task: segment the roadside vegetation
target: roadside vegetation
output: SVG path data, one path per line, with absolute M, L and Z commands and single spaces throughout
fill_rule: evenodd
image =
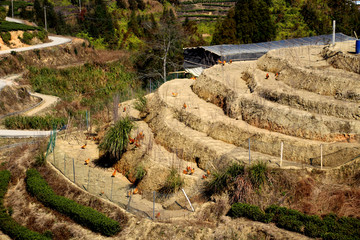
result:
M 67 119 L 62 117 L 55 117 L 51 115 L 47 115 L 45 116 L 13 116 L 5 118 L 4 123 L 5 127 L 8 129 L 34 129 L 47 130 L 58 129 L 65 125 L 67 121 Z
M 133 74 L 129 73 L 122 65 L 123 64 L 117 62 L 103 65 L 89 64 L 79 67 L 73 67 L 59 70 L 55 69 L 30 67 L 27 79 L 35 91 L 41 93 L 60 97 L 67 105 L 67 110 L 72 114 L 84 108 L 89 109 L 93 112 L 97 112 L 107 107 L 112 100 L 113 94 L 120 93 L 120 102 L 131 96 L 130 91 L 137 88 L 136 82 L 133 78 Z
M 360 239 L 360 220 L 355 218 L 347 217 L 339 217 L 334 214 L 329 214 L 321 218 L 315 215 L 310 215 L 304 214 L 298 211 L 274 205 L 269 206 L 263 211 L 257 206 L 244 203 L 234 203 L 229 211 L 229 215 L 236 218 L 241 217 L 245 217 L 255 221 L 258 221 L 266 223 L 274 222 L 276 226 L 291 231 L 300 233 L 312 238 L 321 238 L 327 240 L 341 240 Z
M 26 173 L 26 184 L 27 190 L 41 202 L 46 206 L 51 208 L 69 217 L 76 222 L 90 229 L 95 232 L 98 232 L 106 236 L 112 236 L 118 233 L 121 229 L 120 225 L 118 222 L 107 217 L 103 214 L 89 207 L 84 206 L 79 204 L 74 201 L 64 197 L 55 194 L 53 190 L 49 187 L 47 183 L 42 177 L 39 172 L 34 169 L 29 169 Z
M 0 173 L 0 227 L 1 231 L 9 236 L 14 239 L 19 239 L 28 240 L 32 239 L 41 240 L 50 240 L 52 235 L 50 231 L 48 231 L 43 235 L 37 232 L 32 231 L 16 222 L 16 221 L 12 219 L 10 209 L 6 209 L 3 204 L 5 195 L 11 178 L 11 173 L 7 170 L 2 170 Z

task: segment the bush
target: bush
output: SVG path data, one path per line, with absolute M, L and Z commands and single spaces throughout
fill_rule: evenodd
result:
M 184 182 L 180 175 L 175 168 L 172 168 L 169 175 L 168 176 L 164 185 L 160 190 L 160 192 L 167 193 L 173 193 L 177 191 L 183 186 Z
M 147 100 L 145 96 L 139 96 L 135 102 L 134 104 L 134 108 L 139 111 L 142 112 L 144 112 L 146 110 Z
M 22 38 L 19 37 L 20 40 L 24 43 L 29 45 L 31 41 L 34 37 L 34 34 L 33 34 L 29 32 L 25 32 L 24 31 L 23 36 Z
M 143 179 L 146 174 L 146 171 L 142 165 L 138 165 L 135 169 L 135 177 L 136 181 L 135 183 L 137 184 Z
M 230 211 L 230 215 L 234 217 L 246 217 L 255 221 L 259 221 L 268 223 L 269 221 L 270 223 L 271 219 L 270 215 L 267 216 L 264 211 L 263 211 L 257 206 L 252 205 L 243 203 L 236 203 L 234 204 L 233 204 Z
M 207 191 L 213 193 L 218 193 L 228 189 L 228 186 L 232 184 L 237 176 L 245 174 L 244 173 L 244 166 L 237 163 L 233 163 L 232 165 L 228 167 L 225 171 L 221 172 L 216 172 L 214 173 L 212 178 L 210 181 L 207 185 Z
M 121 228 L 118 222 L 109 218 L 93 209 L 79 204 L 74 201 L 61 196 L 56 195 L 53 190 L 49 187 L 47 183 L 42 177 L 35 169 L 31 169 L 26 172 L 26 184 L 27 190 L 46 206 L 51 208 L 69 217 L 76 222 L 90 229 L 95 232 L 98 232 L 106 236 L 110 236 L 114 235 L 119 232 Z
M 133 122 L 127 117 L 122 119 L 115 123 L 115 125 L 108 130 L 103 140 L 100 144 L 99 147 L 100 149 L 105 151 L 106 152 L 112 157 L 117 158 L 115 159 L 120 159 L 122 155 L 126 150 L 127 146 L 129 142 L 129 135 L 131 131 L 134 126 Z
M 9 236 L 14 239 L 33 240 L 47 240 L 52 239 L 38 233 L 30 230 L 23 226 L 19 224 L 8 215 L 4 206 L 3 205 L 3 199 L 7 191 L 8 184 L 10 180 L 11 175 L 9 171 L 5 170 L 4 171 L 0 171 L 0 228 L 2 232 L 3 232 Z M 8 209 L 9 213 L 11 212 L 11 208 Z
M 10 32 L 1 32 L 0 35 L 5 44 L 9 44 L 10 39 L 11 41 L 11 36 Z
M 259 162 L 256 164 L 252 165 L 249 169 L 249 174 L 250 180 L 254 187 L 258 188 L 262 186 L 266 181 L 267 179 L 266 172 L 267 174 L 267 167 L 266 162 Z
M 34 30 L 41 30 L 41 28 L 30 26 L 13 22 L 2 21 L 2 23 L 0 20 L 0 32 L 18 31 L 19 30 L 23 31 Z
M 278 227 L 303 234 L 309 237 L 334 240 L 341 239 L 360 239 L 360 220 L 355 218 L 345 217 L 339 218 L 334 214 L 327 215 L 322 219 L 318 216 L 304 214 L 298 211 L 274 205 L 269 206 L 264 213 L 259 207 L 242 203 L 236 203 L 232 205 L 229 215 L 236 217 L 246 217 L 253 220 L 267 223 L 273 221 Z
M 65 125 L 68 119 L 64 118 L 59 118 L 48 115 L 46 116 L 13 116 L 5 118 L 5 119 L 4 123 L 6 128 L 11 129 L 36 129 L 47 130 L 51 130 L 55 127 L 61 127 Z

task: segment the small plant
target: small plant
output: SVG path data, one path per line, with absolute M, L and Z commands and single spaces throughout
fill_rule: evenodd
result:
M 74 48 L 74 51 L 75 55 L 78 55 L 78 51 L 77 48 Z
M 177 191 L 183 186 L 184 182 L 184 181 L 178 172 L 175 168 L 172 168 L 168 176 L 164 185 L 161 189 L 160 191 L 166 193 L 173 193 Z
M 234 182 L 237 176 L 245 174 L 244 173 L 244 166 L 237 163 L 234 163 L 222 172 L 215 172 L 212 178 L 209 183 L 208 181 L 207 187 L 207 191 L 210 193 L 219 193 L 223 191 L 228 189 L 230 185 Z
M 135 173 L 136 183 L 137 184 L 143 179 L 146 174 L 146 171 L 142 165 L 138 165 L 135 169 Z
M 9 53 L 13 56 L 16 56 L 17 54 L 17 52 L 16 51 L 12 51 Z
M 249 169 L 249 174 L 250 180 L 254 187 L 259 188 L 267 181 L 267 167 L 266 162 L 259 162 L 256 164 L 252 165 Z
M 139 96 L 135 102 L 134 104 L 134 108 L 139 111 L 142 112 L 144 112 L 146 110 L 147 100 L 145 96 Z
M 112 157 L 118 159 L 120 159 L 122 155 L 125 151 L 129 142 L 129 135 L 131 131 L 134 126 L 133 122 L 128 118 L 127 117 L 122 119 L 115 123 L 115 125 L 108 130 L 102 142 L 100 143 L 99 148 L 107 153 Z
M 0 35 L 5 44 L 6 44 L 8 45 L 11 39 L 11 35 L 10 32 L 0 32 Z
M 46 158 L 44 154 L 40 153 L 35 157 L 35 165 L 37 166 L 41 166 L 45 165 L 46 161 Z
M 23 35 L 23 36 L 21 39 L 19 36 L 19 38 L 21 41 L 22 42 L 26 44 L 30 44 L 31 40 L 34 38 L 34 34 L 28 32 L 24 32 Z
M 38 49 L 34 49 L 33 52 L 37 55 L 38 59 L 41 59 L 40 50 Z

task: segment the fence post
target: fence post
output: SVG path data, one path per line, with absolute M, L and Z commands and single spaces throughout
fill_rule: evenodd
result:
M 66 161 L 65 163 L 66 159 L 66 154 L 64 154 L 64 174 L 66 177 Z
M 320 144 L 321 158 L 321 171 L 323 168 L 323 146 L 324 145 Z
M 157 192 L 153 191 L 153 220 L 155 220 L 155 203 L 156 193 Z
M 127 210 L 129 210 L 130 205 L 133 191 L 131 190 L 130 189 L 130 194 L 128 203 L 126 209 Z
M 249 166 L 251 163 L 251 156 L 250 143 L 250 138 L 248 139 L 249 153 Z
M 73 164 L 73 178 L 75 184 L 75 169 L 74 162 L 74 158 L 72 158 Z
M 89 184 L 90 170 L 90 166 L 88 169 L 88 176 L 87 187 L 87 191 L 89 191 Z
M 193 212 L 194 212 L 194 209 L 189 199 L 184 190 L 185 189 L 181 189 L 185 196 Z
M 112 179 L 111 187 L 110 200 L 112 201 L 113 185 L 113 181 L 114 179 L 112 176 L 111 180 Z
M 56 164 L 55 151 L 55 147 L 53 150 L 53 159 L 54 165 L 56 168 Z
M 282 166 L 283 154 L 283 142 L 281 142 L 281 149 L 280 162 L 280 168 Z

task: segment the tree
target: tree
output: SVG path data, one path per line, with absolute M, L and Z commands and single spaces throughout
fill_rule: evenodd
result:
M 135 65 L 139 73 L 140 77 L 144 82 L 145 84 L 151 80 L 155 81 L 160 80 L 165 83 L 167 79 L 167 73 L 170 71 L 176 71 L 182 67 L 183 59 L 183 46 L 184 36 L 181 25 L 178 24 L 173 17 L 170 11 L 164 10 L 159 25 L 155 26 L 149 22 L 144 22 L 143 28 L 151 28 L 153 32 L 151 36 L 147 40 L 146 48 L 138 55 Z
M 243 0 L 236 2 L 235 9 L 228 12 L 227 17 L 222 21 L 214 35 L 212 44 L 233 43 L 248 43 L 269 41 L 273 39 L 275 35 L 275 27 L 273 22 L 270 17 L 269 6 L 262 0 Z
M 141 11 L 145 10 L 146 6 L 145 2 L 142 0 L 136 0 L 138 9 L 143 10 Z
M 127 9 L 128 7 L 128 5 L 125 0 L 116 0 L 117 6 L 118 8 L 123 9 Z

